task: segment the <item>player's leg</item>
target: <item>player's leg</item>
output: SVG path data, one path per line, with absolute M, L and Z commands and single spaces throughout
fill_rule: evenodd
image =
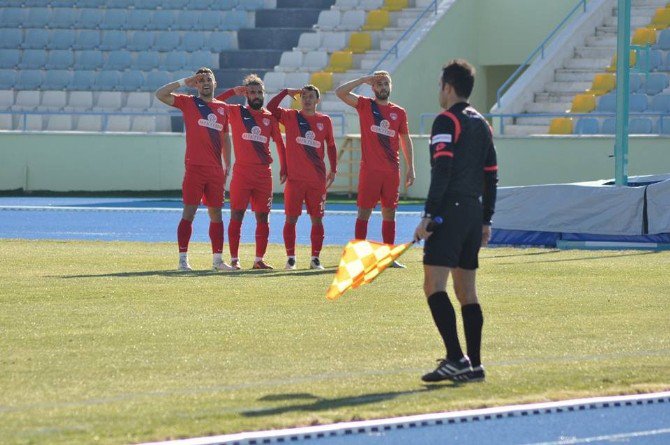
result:
M 382 239 L 385 244 L 395 244 L 396 226 L 395 217 L 399 199 L 399 172 L 396 174 L 389 174 L 384 177 L 381 193 L 382 217 Z M 405 266 L 394 260 L 390 267 L 397 268 L 405 268 Z
M 210 218 L 209 233 L 211 243 L 213 259 L 212 261 L 213 269 L 229 271 L 233 268 L 225 263 L 222 258 L 222 254 L 224 239 L 224 225 L 222 219 L 222 209 L 224 198 L 224 179 L 223 172 L 216 169 L 212 169 L 210 180 L 205 185 L 203 202 L 208 208 L 208 213 Z
M 184 206 L 181 219 L 178 225 L 177 232 L 177 236 L 179 252 L 179 261 L 178 270 L 183 271 L 188 271 L 192 270 L 188 260 L 188 249 L 192 232 L 192 223 L 195 217 L 199 203 L 203 195 L 204 187 L 204 183 L 196 168 L 187 167 L 182 184 L 182 198 Z
M 359 176 L 358 194 L 357 201 L 358 213 L 355 225 L 355 239 L 367 239 L 367 234 L 368 222 L 371 214 L 379 199 L 381 188 L 380 182 L 376 180 L 378 175 L 368 172 L 367 170 L 361 169 Z
M 325 212 L 326 190 L 325 183 L 312 184 L 307 188 L 305 196 L 306 207 L 312 223 L 310 236 L 311 246 L 311 252 L 310 269 L 324 270 L 319 257 L 322 248 L 324 237 L 324 228 L 322 219 Z
M 295 248 L 296 238 L 296 225 L 298 218 L 302 211 L 302 204 L 303 200 L 301 183 L 296 181 L 288 180 L 285 187 L 284 194 L 284 203 L 286 219 L 283 229 L 283 236 L 287 257 L 285 269 L 292 270 L 296 268 Z
M 242 223 L 246 209 L 250 199 L 251 194 L 251 190 L 243 174 L 241 169 L 237 168 L 234 172 L 230 187 L 230 197 L 231 217 L 228 228 L 229 248 L 231 259 L 230 265 L 236 270 L 241 269 L 239 258 L 239 247 Z
M 254 269 L 275 269 L 264 261 L 264 256 L 266 252 L 269 236 L 269 212 L 255 212 L 256 220 L 256 230 L 255 234 L 256 244 L 256 255 L 253 266 Z
M 264 256 L 266 252 L 269 236 L 269 215 L 272 203 L 272 181 L 270 169 L 261 173 L 261 176 L 256 180 L 251 196 L 251 206 L 256 216 L 256 230 L 255 234 L 256 248 L 256 255 L 253 267 L 255 269 L 274 269 L 264 261 Z

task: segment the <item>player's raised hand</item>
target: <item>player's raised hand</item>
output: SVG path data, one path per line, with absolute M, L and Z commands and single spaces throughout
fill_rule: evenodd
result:
M 375 79 L 375 75 L 369 75 L 364 77 L 360 79 L 365 83 L 371 86 L 374 84 Z
M 187 87 L 192 88 L 196 88 L 197 82 L 203 78 L 201 77 L 205 77 L 203 73 L 199 74 L 196 74 L 190 77 L 184 79 L 184 82 Z
M 284 172 L 280 172 L 280 184 L 284 184 L 286 182 L 287 178 L 287 174 Z
M 336 172 L 332 171 L 330 171 L 327 177 L 326 189 L 330 188 L 334 181 L 336 176 Z
M 294 98 L 302 93 L 302 90 L 300 89 L 287 89 L 287 93 L 290 97 Z
M 247 87 L 245 86 L 237 86 L 233 88 L 235 95 L 240 96 L 246 96 L 247 92 Z

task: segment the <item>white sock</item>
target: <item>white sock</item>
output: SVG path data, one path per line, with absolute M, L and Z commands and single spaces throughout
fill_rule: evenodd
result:
M 296 257 L 294 256 L 288 256 L 287 259 L 291 259 L 295 260 Z
M 180 252 L 179 254 L 179 258 L 180 262 L 188 262 L 188 253 L 186 252 Z
M 319 257 L 317 256 L 313 256 L 311 257 L 313 261 L 314 260 L 317 259 L 318 261 Z
M 218 264 L 223 262 L 222 258 L 222 254 L 220 253 L 214 253 L 213 256 L 213 262 L 214 264 Z
M 239 258 L 237 257 L 231 257 L 231 262 L 235 261 L 239 261 Z
M 263 258 L 261 257 L 255 257 L 255 260 L 253 261 L 258 262 L 263 260 Z

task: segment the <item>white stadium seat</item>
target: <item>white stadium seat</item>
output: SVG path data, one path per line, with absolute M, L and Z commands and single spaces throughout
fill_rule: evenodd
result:
M 108 110 L 119 110 L 122 106 L 122 94 L 124 94 L 120 92 L 106 91 L 98 93 L 98 97 L 96 102 L 95 109 Z
M 325 10 L 319 13 L 318 21 L 316 26 L 320 29 L 325 30 L 331 30 L 336 28 L 340 25 L 341 15 L 340 11 L 334 10 Z
M 302 51 L 308 51 L 318 49 L 321 45 L 321 34 L 317 32 L 315 33 L 312 32 L 308 33 L 301 33 L 298 44 L 296 48 Z
M 144 116 L 132 116 L 131 125 L 131 132 L 141 132 L 143 133 L 154 132 L 156 128 L 156 117 L 151 115 Z
M 0 111 L 0 130 L 13 130 L 12 114 L 6 113 L 1 113 Z
M 269 91 L 278 91 L 285 88 L 285 81 L 286 73 L 280 72 L 267 72 L 264 76 L 263 82 L 264 80 L 265 88 Z
M 303 61 L 303 68 L 312 71 L 317 71 L 323 69 L 328 63 L 329 58 L 327 53 L 323 51 L 311 51 L 306 54 Z
M 29 114 L 25 116 L 25 122 L 23 116 L 20 117 L 21 120 L 19 128 L 22 129 L 24 128 L 24 121 L 25 123 L 25 130 L 30 131 L 41 131 L 43 128 L 43 116 L 40 114 Z
M 67 106 L 65 109 L 68 111 L 86 111 L 92 109 L 93 105 L 93 93 L 89 91 L 73 91 L 69 93 L 69 98 Z
M 41 109 L 48 111 L 56 111 L 61 110 L 66 107 L 67 103 L 67 96 L 65 91 L 45 91 L 43 94 L 41 104 Z
M 359 8 L 360 4 L 360 0 L 337 0 L 333 6 L 333 8 L 336 8 L 340 10 L 348 10 L 355 9 Z
M 14 104 L 14 91 L 10 90 L 0 90 L 0 104 L 5 107 L 7 108 L 11 108 Z
M 127 96 L 126 104 L 124 108 L 130 111 L 143 111 L 149 109 L 151 106 L 151 93 L 145 92 L 130 92 Z
M 343 13 L 339 27 L 339 29 L 349 30 L 351 31 L 360 29 L 365 23 L 366 16 L 366 12 L 362 10 L 351 10 Z
M 14 109 L 28 111 L 33 110 L 39 107 L 40 103 L 40 91 L 18 91 L 15 102 Z
M 68 114 L 57 114 L 47 116 L 48 118 L 46 128 L 47 131 L 71 131 L 72 129 L 73 120 L 72 115 Z
M 347 46 L 348 35 L 344 32 L 324 32 L 322 42 L 322 47 L 329 51 L 337 51 L 342 49 Z
M 285 84 L 284 88 L 298 89 L 309 83 L 310 73 L 302 72 L 297 72 L 293 73 L 286 73 Z
M 130 131 L 131 121 L 131 116 L 127 115 L 108 115 L 107 118 L 107 125 L 105 130 L 109 132 L 126 132 Z
M 382 8 L 384 4 L 384 0 L 360 0 L 360 4 L 359 9 L 362 9 L 368 11 Z
M 278 71 L 288 72 L 295 71 L 299 70 L 302 66 L 303 62 L 303 56 L 302 52 L 298 51 L 287 51 L 282 53 L 279 65 L 274 68 Z
M 80 115 L 77 120 L 77 124 L 75 128 L 77 131 L 100 132 L 102 129 L 102 115 Z

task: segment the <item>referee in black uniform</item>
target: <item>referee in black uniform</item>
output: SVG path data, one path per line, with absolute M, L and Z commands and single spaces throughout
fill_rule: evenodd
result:
M 456 381 L 481 381 L 486 377 L 480 359 L 483 317 L 476 290 L 476 272 L 480 247 L 487 245 L 491 232 L 490 226 L 495 204 L 497 181 L 497 160 L 490 127 L 484 118 L 467 102 L 474 85 L 475 69 L 465 60 L 452 60 L 442 68 L 439 97 L 440 105 L 445 111 L 436 117 L 431 131 L 430 148 L 432 170 L 430 187 L 421 221 L 415 231 L 414 240 L 426 240 L 424 250 L 424 289 L 434 321 L 446 347 L 446 358 L 440 361 L 436 369 L 422 376 L 422 381 L 431 382 L 449 379 Z M 446 292 L 448 277 L 452 274 L 455 292 L 461 307 L 468 356 L 464 355 L 458 340 L 455 311 Z

